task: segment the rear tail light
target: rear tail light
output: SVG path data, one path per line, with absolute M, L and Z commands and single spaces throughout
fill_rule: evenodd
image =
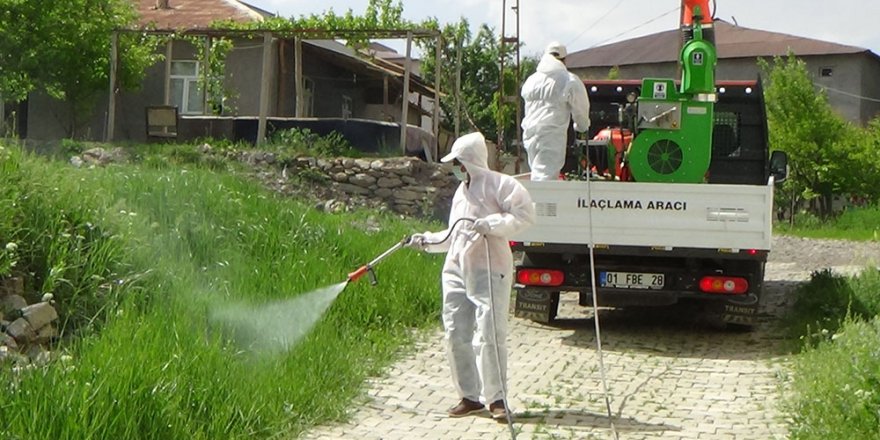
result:
M 517 280 L 520 284 L 534 286 L 558 286 L 562 284 L 564 280 L 564 275 L 562 271 L 557 270 L 535 269 L 520 269 L 517 273 Z
M 700 290 L 706 293 L 721 294 L 742 294 L 748 292 L 749 284 L 745 278 L 739 277 L 717 276 L 707 276 L 702 278 L 701 277 L 699 284 Z

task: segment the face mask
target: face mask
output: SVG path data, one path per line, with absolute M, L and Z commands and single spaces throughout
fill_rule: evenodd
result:
M 454 167 L 452 171 L 456 178 L 461 181 L 466 181 L 467 179 L 467 174 L 466 172 L 461 170 L 461 167 Z

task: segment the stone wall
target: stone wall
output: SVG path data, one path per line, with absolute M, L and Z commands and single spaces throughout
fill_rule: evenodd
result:
M 429 218 L 443 221 L 447 219 L 452 197 L 459 183 L 451 172 L 451 167 L 437 163 L 428 163 L 414 157 L 399 157 L 375 159 L 339 157 L 330 159 L 307 157 L 283 159 L 273 152 L 258 150 L 226 152 L 217 151 L 208 144 L 203 144 L 196 149 L 204 156 L 219 156 L 245 163 L 251 167 L 257 178 L 276 192 L 314 202 L 318 209 L 330 212 L 346 211 L 363 207 L 384 210 L 411 217 Z M 71 164 L 77 167 L 95 167 L 129 160 L 124 151 L 118 148 L 111 151 L 98 147 L 90 149 L 70 159 Z
M 419 216 L 448 216 L 448 209 L 458 181 L 450 172 L 450 168 L 427 163 L 415 158 L 365 159 L 338 158 L 333 160 L 309 159 L 298 162 L 323 173 L 344 193 L 349 195 L 382 200 L 388 208 L 397 213 Z
M 58 330 L 55 323 L 58 319 L 58 315 L 52 303 L 52 295 L 47 293 L 41 301 L 29 305 L 24 297 L 24 291 L 23 280 L 18 277 L 0 279 L 0 363 L 6 362 L 25 363 L 32 361 L 43 361 L 48 356 L 47 347 L 58 338 Z
M 452 197 L 459 183 L 448 165 L 425 162 L 417 158 L 403 157 L 375 159 L 347 158 L 326 159 L 303 157 L 278 163 L 273 154 L 264 152 L 251 152 L 248 157 L 241 159 L 261 169 L 259 179 L 280 193 L 296 195 L 313 200 L 319 210 L 331 212 L 345 211 L 363 207 L 380 209 L 411 217 L 431 218 L 443 221 L 447 220 Z

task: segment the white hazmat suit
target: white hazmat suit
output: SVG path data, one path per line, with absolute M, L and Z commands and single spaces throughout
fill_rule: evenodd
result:
M 524 147 L 527 153 L 532 180 L 557 180 L 565 161 L 567 133 L 570 119 L 574 119 L 574 129 L 579 132 L 586 132 L 590 127 L 589 112 L 589 101 L 585 86 L 580 78 L 568 71 L 560 59 L 566 56 L 565 47 L 558 43 L 554 43 L 549 46 L 537 66 L 536 72 L 527 78 L 521 90 L 525 105 L 524 117 L 522 123 Z
M 471 133 L 456 140 L 449 154 L 440 160 L 444 163 L 456 159 L 465 166 L 469 180 L 460 185 L 453 197 L 447 230 L 414 235 L 411 241 L 427 252 L 447 252 L 441 276 L 443 295 L 442 319 L 444 324 L 448 358 L 454 384 L 460 397 L 479 403 L 481 395 L 486 403 L 496 402 L 503 397 L 507 363 L 507 320 L 512 282 L 513 260 L 508 241 L 509 236 L 533 224 L 535 216 L 534 206 L 527 190 L 512 177 L 489 169 L 487 163 L 487 147 L 481 133 Z M 477 222 L 457 221 L 463 218 L 475 219 Z

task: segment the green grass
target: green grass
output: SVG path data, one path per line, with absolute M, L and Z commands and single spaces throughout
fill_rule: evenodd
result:
M 6 147 L 0 165 L 0 243 L 15 242 L 17 263 L 9 271 L 27 275 L 32 293 L 53 292 L 65 321 L 66 338 L 55 351 L 66 355 L 43 366 L 4 371 L 0 391 L 0 438 L 194 438 L 270 438 L 295 435 L 311 425 L 344 418 L 347 404 L 361 392 L 365 377 L 380 373 L 412 339 L 412 329 L 436 325 L 439 308 L 439 256 L 414 256 L 407 249 L 391 256 L 376 268 L 381 282 L 375 288 L 364 282 L 350 284 L 304 338 L 288 350 L 252 353 L 224 336 L 210 320 L 211 312 L 229 305 L 249 305 L 257 309 L 345 280 L 346 274 L 385 250 L 407 234 L 430 226 L 365 212 L 326 216 L 292 200 L 285 200 L 206 164 L 154 166 L 115 165 L 106 168 L 82 169 L 34 158 Z
M 809 283 L 800 286 L 794 293 L 795 301 L 791 309 L 782 320 L 782 325 L 789 337 L 796 338 L 804 335 L 817 336 L 822 339 L 821 334 L 834 334 L 847 316 L 862 320 L 870 319 L 880 312 L 880 271 L 868 268 L 857 277 L 844 277 L 827 269 L 813 274 Z
M 787 412 L 792 421 L 790 427 L 790 440 L 829 440 L 880 439 L 880 318 L 874 318 L 868 321 L 847 319 L 832 339 L 825 340 L 815 347 L 808 347 L 805 352 L 795 358 L 791 385 L 792 393 L 787 402 Z
M 800 347 L 803 351 L 794 357 L 789 391 L 785 397 L 784 408 L 790 420 L 790 438 L 798 440 L 880 439 L 880 270 L 867 269 L 857 277 L 846 277 L 826 272 L 815 273 L 811 281 L 795 291 L 796 301 L 792 312 L 784 321 L 789 335 L 800 335 Z
M 774 232 L 788 235 L 792 235 L 810 238 L 841 239 L 861 241 L 880 241 L 880 206 L 868 206 L 870 207 L 848 209 L 839 216 L 824 222 L 807 213 L 801 213 L 797 215 L 795 224 L 791 225 L 787 222 L 780 222 L 774 225 Z

